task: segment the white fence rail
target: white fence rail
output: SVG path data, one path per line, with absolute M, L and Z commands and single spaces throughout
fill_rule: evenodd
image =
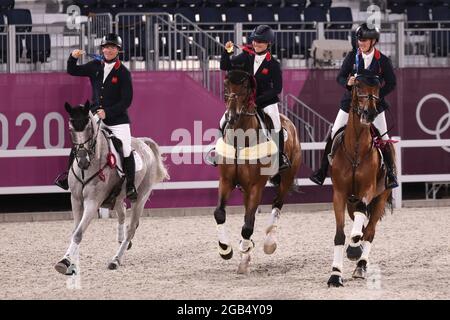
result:
M 394 206 L 397 208 L 401 207 L 402 201 L 402 183 L 413 182 L 450 182 L 450 173 L 436 174 L 426 174 L 402 175 L 402 148 L 411 148 L 442 147 L 450 146 L 450 139 L 442 140 L 402 140 L 399 136 L 392 139 L 400 141 L 395 144 L 397 159 L 397 164 L 398 178 L 400 186 L 394 190 L 393 194 L 394 198 Z M 69 148 L 64 149 L 35 149 L 13 150 L 0 150 L 0 158 L 40 157 L 68 156 L 70 152 Z M 204 189 L 218 188 L 218 181 L 214 180 L 212 181 L 200 181 L 164 182 L 155 186 L 155 189 L 160 190 Z M 14 194 L 53 193 L 60 193 L 64 192 L 59 187 L 50 185 L 44 186 L 30 186 L 0 187 L 0 195 Z M 199 153 L 207 153 L 213 145 L 190 145 L 188 146 L 164 146 L 160 148 L 162 154 Z M 323 150 L 325 146 L 324 142 L 318 143 L 302 143 L 302 150 Z M 315 186 L 315 184 L 306 178 L 301 178 L 296 181 L 299 186 Z M 324 185 L 331 185 L 331 178 L 326 178 Z

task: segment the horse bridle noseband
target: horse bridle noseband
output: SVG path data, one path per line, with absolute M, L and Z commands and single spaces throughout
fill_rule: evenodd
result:
M 352 106 L 352 108 L 353 112 L 357 114 L 359 116 L 363 115 L 363 114 L 367 116 L 369 111 L 368 108 L 368 104 L 369 104 L 371 100 L 375 100 L 377 103 L 380 99 L 378 96 L 370 94 L 359 94 L 357 86 L 353 89 L 357 92 L 356 93 L 357 98 L 362 98 L 367 99 L 367 101 L 362 107 L 358 102 L 358 105 L 356 106 Z M 378 115 L 378 110 L 377 113 Z
M 94 129 L 92 121 L 89 118 L 90 131 L 89 138 L 85 141 L 81 140 L 84 138 L 84 130 L 81 132 L 73 130 L 72 121 L 79 121 L 81 120 L 69 118 L 69 124 L 70 130 L 73 146 L 73 152 L 76 159 L 80 158 L 85 156 L 79 154 L 84 152 L 91 157 L 95 155 L 96 138 L 99 132 L 100 122 L 99 122 L 96 135 L 94 137 Z
M 241 90 L 237 93 L 229 93 L 224 94 L 225 97 L 228 105 L 230 100 L 235 100 L 239 97 L 244 96 L 248 93 L 251 88 L 248 83 L 247 85 L 243 86 Z M 228 119 L 229 121 L 234 123 L 235 122 L 239 121 L 240 117 L 243 116 L 255 116 L 256 114 L 256 110 L 252 111 L 254 112 L 249 112 L 246 107 L 249 107 L 244 105 L 241 110 L 240 112 L 236 112 L 233 117 L 233 119 Z M 227 106 L 227 110 L 229 109 Z

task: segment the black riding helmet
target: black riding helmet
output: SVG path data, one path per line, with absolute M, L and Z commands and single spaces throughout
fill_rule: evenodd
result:
M 369 27 L 366 23 L 362 23 L 356 30 L 356 37 L 358 40 L 369 39 L 375 39 L 377 43 L 378 42 L 380 37 L 380 33 L 379 29 L 375 26 L 373 25 Z
M 256 40 L 257 41 L 269 43 L 273 43 L 275 38 L 274 33 L 270 26 L 266 25 L 260 25 L 254 29 L 250 36 L 250 41 Z
M 116 46 L 120 49 L 122 48 L 122 40 L 120 36 L 114 33 L 109 33 L 102 38 L 100 46 L 102 47 L 108 45 L 108 44 L 112 44 Z

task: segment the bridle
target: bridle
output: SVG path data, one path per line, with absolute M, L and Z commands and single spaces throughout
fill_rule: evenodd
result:
M 73 145 L 73 152 L 78 163 L 80 159 L 85 159 L 88 155 L 91 159 L 95 154 L 96 145 L 97 137 L 99 132 L 100 122 L 98 124 L 97 131 L 94 137 L 94 126 L 91 120 L 88 118 L 88 128 L 86 128 L 82 131 L 75 131 L 72 123 L 79 121 L 85 121 L 85 119 L 76 119 L 70 118 L 69 125 L 71 137 Z M 91 162 L 88 161 L 88 168 Z M 87 135 L 89 137 L 85 140 Z
M 247 76 L 247 83 L 236 93 L 227 93 L 224 95 L 227 105 L 227 109 L 230 110 L 230 106 L 232 102 L 237 100 L 238 98 L 243 96 L 245 97 L 251 94 L 251 87 L 249 84 L 249 80 Z M 248 103 L 240 108 L 236 107 L 235 109 L 240 109 L 240 111 L 233 114 L 228 120 L 231 125 L 239 121 L 241 116 L 256 116 L 256 109 L 253 107 L 253 111 L 249 111 L 249 105 Z M 240 84 L 242 84 L 246 79 L 244 78 Z M 227 111 L 227 116 L 230 113 Z

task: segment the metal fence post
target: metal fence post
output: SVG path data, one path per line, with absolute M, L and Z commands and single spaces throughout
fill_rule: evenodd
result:
M 8 28 L 8 49 L 9 47 L 7 59 L 8 59 L 8 72 L 11 73 L 16 73 L 16 40 L 21 41 L 21 39 L 16 39 L 16 26 L 14 25 L 9 25 Z M 19 53 L 19 59 L 20 57 L 20 51 Z
M 397 24 L 397 67 L 402 69 L 405 65 L 405 33 L 404 22 L 400 20 Z
M 393 189 L 392 194 L 393 192 L 393 204 L 395 209 L 401 208 L 402 206 L 402 158 L 401 137 L 395 136 L 394 135 L 393 140 L 399 141 L 394 145 L 396 157 L 396 167 L 399 186 L 398 187 Z

